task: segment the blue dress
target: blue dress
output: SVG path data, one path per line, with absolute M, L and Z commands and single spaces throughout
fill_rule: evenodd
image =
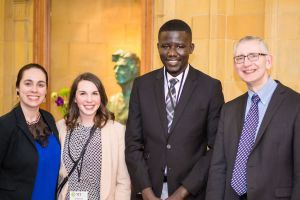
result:
M 32 200 L 54 200 L 56 197 L 56 189 L 60 164 L 60 146 L 57 140 L 53 134 L 51 134 L 48 139 L 48 143 L 47 147 L 43 147 L 35 140 L 35 145 L 38 152 L 38 164 L 36 177 L 35 181 L 34 188 L 32 195 Z

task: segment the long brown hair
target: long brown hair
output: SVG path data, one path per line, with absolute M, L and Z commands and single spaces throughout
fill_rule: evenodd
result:
M 91 73 L 88 72 L 81 74 L 74 80 L 72 85 L 71 87 L 68 105 L 68 108 L 67 113 L 64 118 L 65 118 L 67 129 L 72 131 L 77 125 L 77 121 L 80 115 L 78 106 L 75 102 L 76 92 L 80 81 L 84 80 L 92 82 L 97 88 L 100 95 L 101 101 L 100 107 L 98 109 L 94 118 L 94 122 L 96 126 L 100 128 L 104 127 L 107 122 L 109 119 L 114 120 L 114 114 L 109 111 L 106 107 L 108 100 L 104 87 L 102 83 L 98 77 Z

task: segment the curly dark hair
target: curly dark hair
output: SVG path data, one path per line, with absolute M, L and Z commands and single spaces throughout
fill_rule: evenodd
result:
M 67 129 L 72 131 L 78 124 L 77 121 L 80 115 L 78 106 L 75 102 L 76 90 L 77 92 L 78 85 L 80 81 L 84 80 L 92 82 L 97 88 L 100 95 L 101 101 L 100 107 L 98 109 L 94 118 L 94 122 L 96 126 L 100 128 L 104 127 L 107 122 L 109 119 L 114 120 L 115 118 L 113 113 L 109 111 L 106 107 L 108 100 L 104 87 L 102 83 L 98 77 L 92 73 L 86 72 L 87 73 L 80 74 L 73 82 L 70 92 L 67 114 L 64 116 L 66 123 Z

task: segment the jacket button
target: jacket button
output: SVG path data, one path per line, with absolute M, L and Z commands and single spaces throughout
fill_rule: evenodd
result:
M 171 149 L 171 145 L 169 144 L 168 143 L 166 147 L 168 148 L 166 149 Z

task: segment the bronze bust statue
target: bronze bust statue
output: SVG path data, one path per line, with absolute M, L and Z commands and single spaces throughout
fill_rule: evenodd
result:
M 133 81 L 139 74 L 140 70 L 140 61 L 138 57 L 134 53 L 126 52 L 122 50 L 117 50 L 112 56 L 112 61 L 117 63 L 114 67 L 115 77 L 122 90 L 122 92 L 116 94 L 110 97 L 109 101 L 107 106 L 109 110 L 115 114 L 116 121 L 117 121 L 125 125 L 128 117 L 129 100 L 132 87 Z

